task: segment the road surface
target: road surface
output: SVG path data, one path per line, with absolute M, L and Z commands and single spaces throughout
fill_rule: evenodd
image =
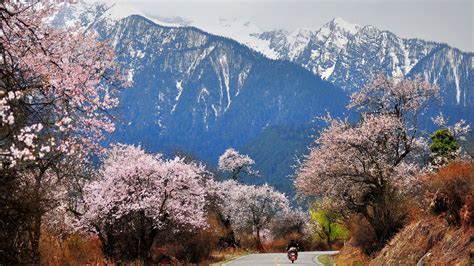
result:
M 337 251 L 316 251 L 312 252 L 298 252 L 298 259 L 292 264 L 288 259 L 286 253 L 272 253 L 258 254 L 254 254 L 243 256 L 228 262 L 221 265 L 225 266 L 241 265 L 262 266 L 269 266 L 300 265 L 321 265 L 317 259 L 318 256 L 328 254 L 332 255 L 337 253 Z

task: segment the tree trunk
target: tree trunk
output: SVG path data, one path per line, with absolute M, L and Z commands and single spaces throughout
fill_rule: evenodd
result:
M 40 264 L 40 258 L 39 245 L 41 233 L 41 226 L 42 212 L 40 202 L 40 191 L 42 178 L 46 170 L 41 170 L 39 174 L 36 176 L 32 202 L 36 204 L 33 215 L 32 236 L 31 243 L 32 259 L 32 263 L 38 265 Z
M 332 231 L 331 224 L 329 221 L 328 228 L 327 241 L 328 249 L 331 250 L 332 250 L 332 246 L 331 235 Z
M 39 245 L 41 230 L 41 215 L 38 211 L 34 216 L 33 221 L 33 236 L 31 244 L 32 250 L 32 263 L 36 265 L 41 263 L 40 262 L 40 258 Z
M 220 241 L 224 242 L 228 247 L 232 247 L 235 248 L 239 247 L 239 243 L 237 241 L 235 237 L 235 233 L 232 227 L 230 220 L 225 218 L 221 213 L 217 213 L 219 219 L 221 223 L 224 227 L 226 236 L 222 238 L 221 239 Z
M 145 257 L 143 261 L 145 265 L 153 265 L 153 259 L 151 255 L 152 254 L 151 250 L 153 246 L 154 242 L 154 238 L 155 240 L 157 233 L 158 235 L 158 230 L 153 228 L 152 227 L 147 238 L 145 241 L 144 250 L 146 250 L 146 252 Z
M 372 206 L 372 212 L 367 211 L 363 214 L 373 229 L 378 243 L 376 243 L 379 248 L 383 247 L 386 242 L 402 227 L 406 216 L 406 210 L 397 197 L 396 193 L 385 186 L 384 189 L 377 196 Z
M 140 212 L 140 234 L 138 246 L 138 258 L 143 261 L 146 266 L 152 261 L 151 253 L 151 249 L 153 245 L 155 238 L 157 234 L 157 230 L 153 228 L 152 222 L 145 215 L 143 211 Z
M 260 228 L 257 228 L 256 231 L 256 239 L 255 237 L 257 248 L 259 251 L 263 251 L 264 250 L 263 246 L 261 242 L 260 232 Z
M 235 238 L 235 233 L 229 221 L 225 225 L 227 237 L 226 235 L 226 241 L 230 247 L 236 248 L 240 246 L 239 245 L 237 242 Z

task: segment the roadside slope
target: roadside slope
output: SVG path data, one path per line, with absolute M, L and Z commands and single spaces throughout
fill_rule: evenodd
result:
M 470 261 L 470 253 L 472 250 L 472 245 L 470 239 L 474 232 L 473 228 L 457 228 L 449 226 L 446 221 L 440 218 L 427 218 L 412 223 L 400 231 L 379 253 L 370 263 L 370 265 L 412 265 L 421 262 L 431 265 L 472 265 L 472 261 Z

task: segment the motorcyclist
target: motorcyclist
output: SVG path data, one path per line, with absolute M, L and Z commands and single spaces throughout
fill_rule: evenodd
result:
M 297 252 L 299 249 L 299 245 L 296 240 L 292 239 L 293 240 L 290 240 L 287 246 L 286 250 L 289 251 L 289 249 L 293 247 L 296 248 Z
M 292 239 L 288 244 L 287 247 L 287 252 L 288 260 L 289 258 L 292 262 L 292 264 L 298 255 L 299 245 L 296 241 Z M 295 256 L 293 260 L 291 257 L 291 255 L 293 252 Z

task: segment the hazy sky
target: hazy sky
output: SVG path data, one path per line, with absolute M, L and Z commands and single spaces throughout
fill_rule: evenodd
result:
M 445 42 L 464 51 L 474 51 L 474 0 L 319 0 L 294 1 L 286 0 L 234 0 L 204 1 L 174 0 L 136 1 L 128 0 L 150 15 L 169 17 L 177 16 L 186 18 L 212 21 L 221 18 L 232 18 L 236 17 L 250 21 L 262 29 L 267 30 L 282 28 L 290 30 L 297 28 L 310 28 L 317 29 L 334 17 L 340 17 L 349 22 L 364 25 L 370 24 L 393 32 L 402 37 L 416 37 L 427 40 Z

